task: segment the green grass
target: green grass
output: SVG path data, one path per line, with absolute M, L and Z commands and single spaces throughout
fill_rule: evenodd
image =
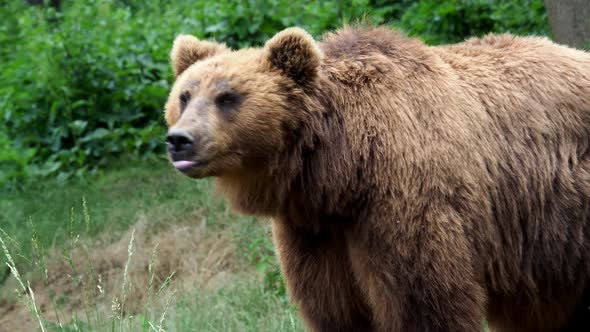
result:
M 61 182 L 55 179 L 41 180 L 19 192 L 1 192 L 0 205 L 0 227 L 20 243 L 28 242 L 31 235 L 31 222 L 39 235 L 39 243 L 46 247 L 64 241 L 68 235 L 72 210 L 76 221 L 82 220 L 82 200 L 85 199 L 92 222 L 89 231 L 90 235 L 94 236 L 106 230 L 116 233 L 125 230 L 142 216 L 148 215 L 153 226 L 158 226 L 178 219 L 184 221 L 190 218 L 206 218 L 209 224 L 224 223 L 235 216 L 231 214 L 221 198 L 214 196 L 211 182 L 206 180 L 197 181 L 191 180 L 175 171 L 166 160 L 152 160 L 143 162 L 135 161 L 129 164 L 94 173 L 89 173 L 83 177 L 66 182 Z M 74 222 L 74 232 L 79 232 L 84 223 Z
M 172 322 L 169 326 L 172 330 L 181 331 L 225 331 L 229 332 L 238 331 L 303 331 L 303 327 L 294 308 L 286 304 L 284 298 L 269 296 L 267 291 L 260 285 L 258 280 L 245 280 L 230 287 L 222 289 L 214 293 L 196 292 L 178 302 L 174 312 L 177 317 L 172 316 Z
M 10 251 L 25 288 L 30 279 L 38 298 L 43 288 L 45 263 L 38 256 L 40 251 L 49 260 L 69 261 L 74 255 L 69 243 L 74 243 L 84 251 L 88 261 L 82 274 L 93 274 L 96 263 L 91 260 L 102 255 L 103 248 L 122 239 L 122 246 L 126 253 L 130 227 L 136 228 L 140 220 L 147 222 L 146 232 L 155 238 L 180 227 L 205 228 L 208 236 L 229 235 L 235 249 L 234 266 L 231 277 L 223 278 L 214 288 L 179 288 L 167 311 L 164 324 L 167 331 L 303 331 L 294 308 L 288 304 L 268 234 L 269 227 L 255 220 L 232 213 L 222 198 L 215 194 L 211 180 L 191 180 L 173 170 L 166 160 L 136 161 L 63 182 L 53 179 L 41 180 L 17 192 L 2 192 L 0 198 L 0 234 Z M 102 299 L 108 307 L 86 321 L 84 317 L 73 318 L 73 312 L 62 312 L 62 327 L 46 319 L 48 311 L 39 310 L 43 325 L 57 331 L 108 331 L 119 330 L 109 315 L 109 299 Z M 23 289 L 11 274 L 4 261 L 9 261 L 0 249 L 0 287 L 0 305 L 15 303 L 14 288 Z M 167 299 L 171 293 L 164 291 L 148 315 L 151 322 L 158 323 Z M 74 288 L 82 292 L 96 288 L 96 279 L 85 279 L 73 275 L 68 277 Z M 131 320 L 133 324 L 123 325 L 123 330 L 146 331 L 142 312 L 134 312 Z M 68 298 L 75 298 L 71 293 L 59 294 L 60 285 L 53 301 L 58 310 L 68 310 Z M 30 307 L 30 319 L 38 321 L 30 295 L 23 295 L 19 300 Z M 140 248 L 132 249 L 138 253 L 129 256 L 130 264 L 146 264 L 138 260 L 138 255 L 146 252 Z M 185 275 L 181 281 L 185 287 L 192 277 Z M 177 288 L 175 277 L 168 287 L 171 291 Z M 142 283 L 135 290 L 149 293 Z M 184 257 L 197 256 L 198 252 L 187 252 Z M 85 310 L 94 313 L 95 307 L 89 307 Z M 161 263 L 170 257 L 158 257 Z M 134 244 L 141 246 L 152 242 L 143 242 Z M 123 280 L 123 273 L 115 277 Z M 39 251 L 33 247 L 46 248 Z M 86 298 L 91 305 L 94 300 Z

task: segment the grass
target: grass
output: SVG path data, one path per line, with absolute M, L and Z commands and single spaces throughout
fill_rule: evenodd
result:
M 211 195 L 212 187 L 210 181 L 192 181 L 174 171 L 165 160 L 155 160 L 144 163 L 136 162 L 97 173 L 65 183 L 53 179 L 39 182 L 20 192 L 3 192 L 0 201 L 0 227 L 20 242 L 24 242 L 30 238 L 30 220 L 34 220 L 34 226 L 39 234 L 41 244 L 50 245 L 63 241 L 67 234 L 66 229 L 74 207 L 74 218 L 83 218 L 81 208 L 82 198 L 85 198 L 92 219 L 100 221 L 92 224 L 89 233 L 94 236 L 106 230 L 117 232 L 125 230 L 136 221 L 140 215 L 149 215 L 156 226 L 171 220 L 198 217 L 210 219 L 227 219 L 233 217 L 221 199 Z
M 156 231 L 172 223 L 200 219 L 213 226 L 231 223 L 237 217 L 231 213 L 220 197 L 216 197 L 210 181 L 192 181 L 174 171 L 165 160 L 152 160 L 148 162 L 135 161 L 67 182 L 62 182 L 56 179 L 40 181 L 19 192 L 0 192 L 0 230 L 20 244 L 29 244 L 32 232 L 37 233 L 39 245 L 45 248 L 51 247 L 64 242 L 71 233 L 80 234 L 82 231 L 90 237 L 96 237 L 107 233 L 116 235 L 126 230 L 143 216 L 149 216 L 151 230 Z M 81 222 L 84 217 L 82 210 L 82 199 L 85 200 L 91 219 L 95 221 L 86 229 L 86 223 Z M 19 253 L 26 258 L 31 255 L 31 246 L 24 245 Z M 0 266 L 0 284 L 7 275 L 9 269 L 5 266 Z M 74 217 L 74 223 L 68 222 Z
M 303 331 L 303 327 L 298 318 L 294 308 L 287 306 L 282 298 L 268 296 L 268 292 L 260 285 L 259 280 L 242 280 L 229 288 L 225 288 L 213 293 L 196 292 L 191 296 L 179 302 L 175 312 L 178 318 L 173 319 L 174 323 L 173 328 L 178 331 Z
M 293 307 L 288 304 L 268 235 L 269 227 L 254 220 L 232 214 L 221 197 L 217 197 L 210 181 L 194 181 L 176 173 L 165 160 L 154 160 L 149 162 L 130 162 L 108 170 L 64 183 L 54 179 L 41 181 L 18 192 L 3 192 L 0 198 L 0 236 L 5 245 L 0 255 L 4 272 L 0 281 L 0 330 L 31 329 L 58 331 L 303 331 Z

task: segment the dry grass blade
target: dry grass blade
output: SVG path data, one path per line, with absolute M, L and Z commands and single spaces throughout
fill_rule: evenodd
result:
M 123 320 L 124 308 L 127 294 L 129 267 L 133 253 L 133 247 L 135 236 L 135 227 L 131 234 L 131 236 L 127 251 L 128 255 L 124 270 L 123 276 L 122 293 L 122 300 L 120 308 L 120 313 L 119 317 L 120 321 L 120 331 L 123 331 Z
M 30 287 L 25 287 L 17 268 L 11 255 L 2 237 L 0 235 L 0 243 L 7 259 L 6 263 L 10 270 L 12 274 L 18 282 L 22 289 L 25 295 L 25 304 L 29 309 L 37 318 L 41 331 L 44 332 L 45 331 L 44 326 L 37 307 L 35 301 L 33 292 Z

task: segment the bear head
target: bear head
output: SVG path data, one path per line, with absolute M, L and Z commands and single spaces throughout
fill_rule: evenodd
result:
M 311 36 L 300 28 L 289 28 L 277 34 L 262 47 L 232 51 L 223 44 L 201 40 L 189 35 L 180 35 L 175 39 L 171 53 L 171 62 L 176 79 L 165 107 L 165 116 L 169 129 L 166 141 L 170 158 L 176 169 L 193 178 L 213 176 L 221 177 L 247 173 L 252 174 L 271 163 L 274 157 L 285 150 L 289 142 L 289 135 L 309 117 L 308 91 L 316 89 L 323 53 Z

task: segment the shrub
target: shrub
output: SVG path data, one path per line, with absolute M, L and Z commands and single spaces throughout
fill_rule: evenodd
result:
M 9 18 L 0 25 L 0 41 L 4 46 L 0 58 L 3 70 L 0 74 L 0 116 L 5 124 L 0 137 L 0 180 L 22 178 L 28 175 L 80 174 L 87 169 L 105 165 L 124 154 L 144 156 L 162 152 L 163 121 L 161 110 L 172 80 L 168 62 L 168 53 L 174 36 L 179 33 L 191 33 L 203 38 L 216 39 L 236 48 L 262 43 L 279 30 L 292 25 L 302 25 L 316 34 L 339 25 L 342 17 L 363 16 L 367 7 L 367 0 L 354 0 L 340 5 L 338 1 L 293 2 L 285 0 L 255 0 L 243 2 L 225 0 L 213 2 L 201 0 L 192 2 L 151 0 L 138 5 L 133 2 L 105 0 L 63 2 L 60 10 L 50 7 L 31 7 L 14 0 L 0 10 L 0 16 Z M 301 12 L 302 16 L 293 16 L 292 12 Z
M 470 36 L 479 36 L 491 32 L 509 32 L 517 34 L 531 34 L 546 35 L 550 32 L 544 5 L 542 0 L 521 0 L 517 1 L 501 0 L 450 0 L 446 1 L 430 0 L 422 0 L 416 2 L 408 8 L 401 18 L 399 25 L 409 33 L 421 36 L 427 43 L 436 44 L 459 42 Z
M 95 3 L 75 2 L 61 13 L 51 8 L 35 8 L 23 7 L 19 17 L 15 34 L 18 41 L 14 43 L 12 53 L 3 57 L 2 85 L 0 91 L 9 101 L 1 105 L 0 113 L 6 125 L 6 133 L 16 151 L 30 151 L 30 161 L 39 165 L 38 174 L 46 175 L 61 170 L 81 172 L 85 168 L 103 165 L 120 153 L 134 151 L 141 153 L 158 151 L 162 129 L 159 125 L 162 103 L 169 89 L 166 45 L 173 35 L 171 31 L 150 28 L 150 24 L 141 19 L 132 20 L 129 9 L 116 7 L 109 0 Z
M 3 46 L 0 50 L 0 114 L 3 125 L 0 129 L 0 183 L 35 176 L 84 174 L 85 170 L 104 166 L 125 154 L 146 157 L 163 153 L 162 137 L 165 129 L 162 118 L 162 108 L 172 80 L 168 54 L 174 35 L 181 33 L 190 33 L 202 38 L 219 40 L 234 48 L 260 45 L 281 29 L 295 25 L 302 26 L 316 36 L 360 18 L 373 23 L 393 22 L 409 33 L 421 36 L 432 44 L 459 41 L 470 35 L 480 35 L 489 31 L 546 34 L 548 27 L 542 0 L 505 1 L 501 0 L 427 0 L 417 1 L 355 0 L 297 1 L 281 0 L 217 1 L 197 0 L 192 2 L 151 0 L 140 2 L 121 0 L 62 1 L 59 9 L 45 6 L 29 6 L 20 0 L 11 0 L 0 8 L 0 42 Z

